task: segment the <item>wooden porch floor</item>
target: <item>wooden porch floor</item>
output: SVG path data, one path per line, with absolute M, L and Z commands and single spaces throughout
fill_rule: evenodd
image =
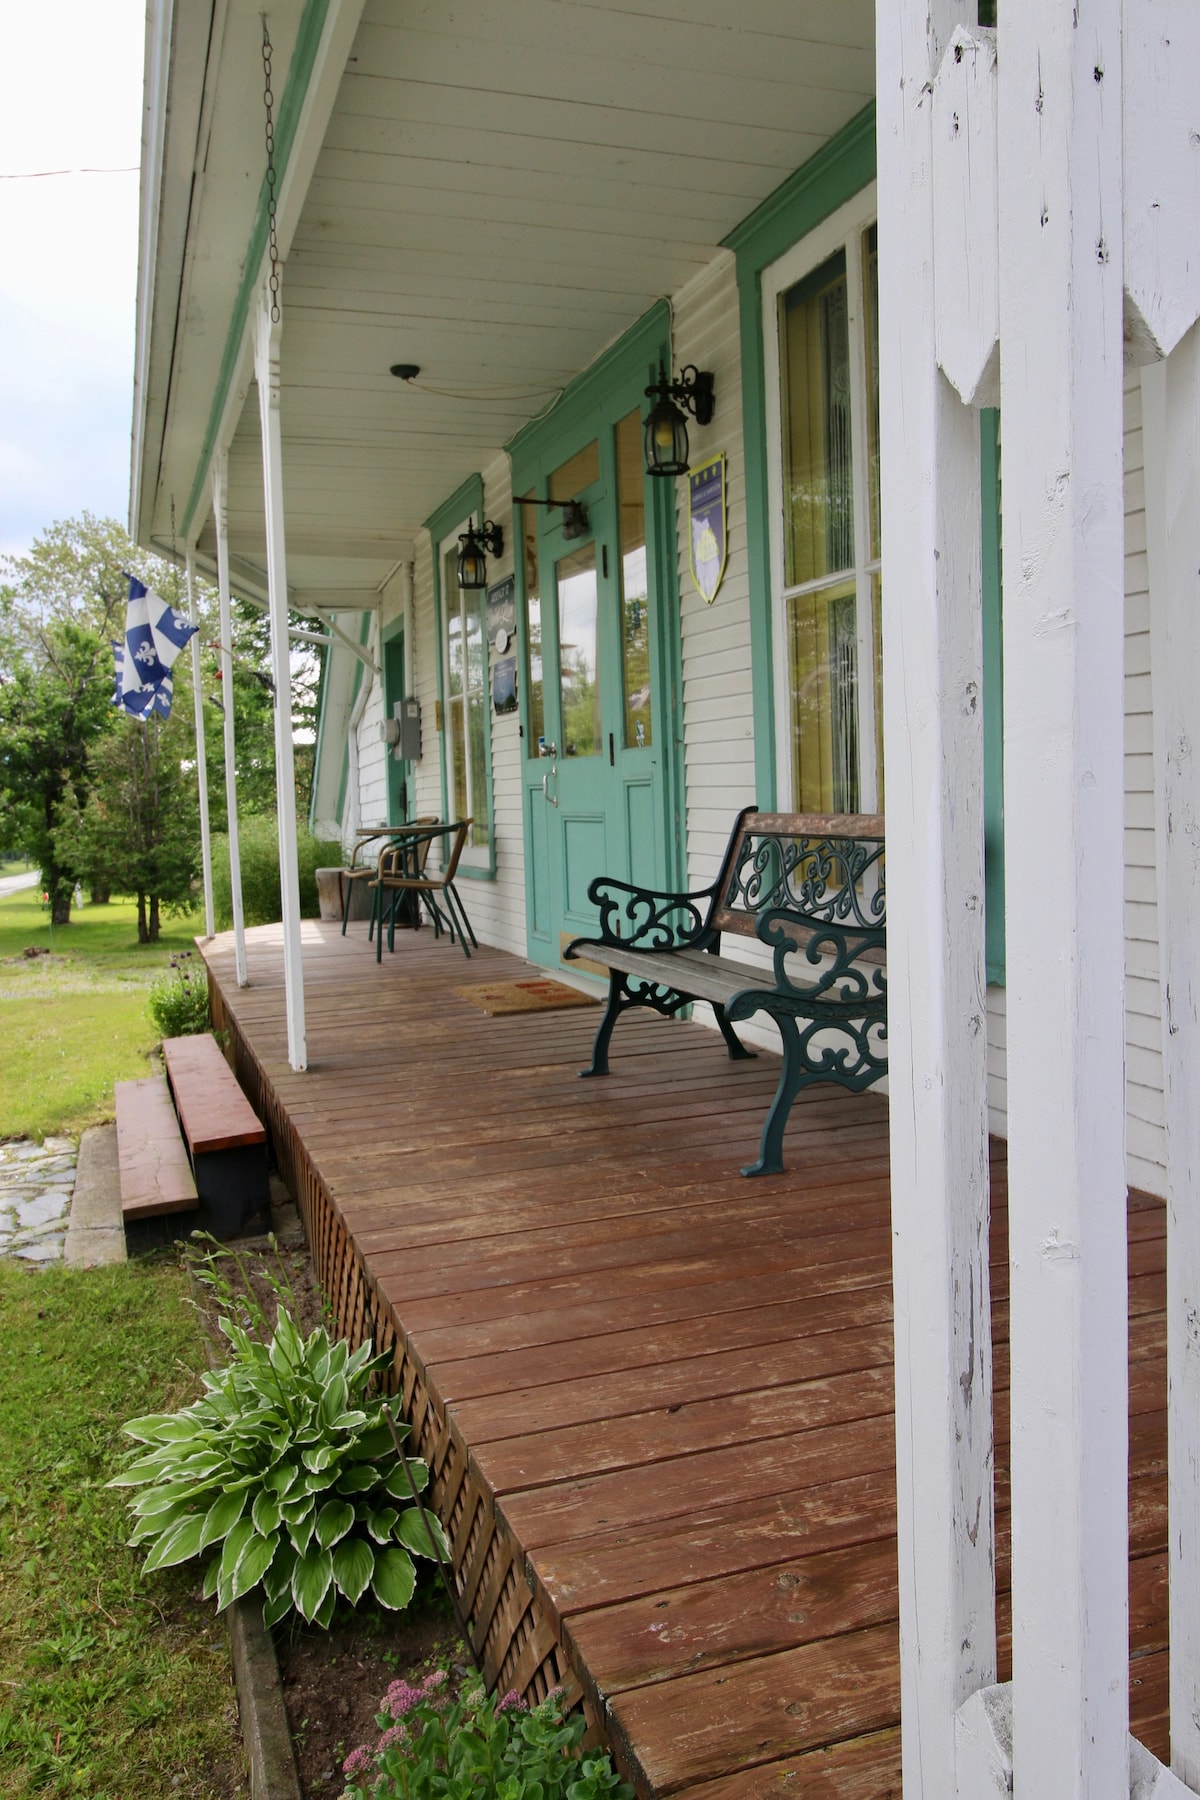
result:
M 753 1154 L 777 1067 L 772 1057 L 731 1065 L 715 1032 L 635 1014 L 618 1028 L 609 1080 L 579 1082 L 598 1016 L 593 1008 L 488 1019 L 454 988 L 530 975 L 528 964 L 486 948 L 468 961 L 428 931 L 401 934 L 378 968 L 363 929 L 306 922 L 303 935 L 310 1070 L 297 1077 L 287 1066 L 279 928 L 248 932 L 251 987 L 235 989 L 231 938 L 204 949 L 240 1076 L 268 1122 L 304 1215 L 322 1278 L 348 1330 L 395 1346 L 400 1381 L 450 1534 L 477 1637 L 498 1680 L 543 1691 L 556 1678 L 583 1698 L 641 1792 L 734 1800 L 789 1794 L 872 1800 L 900 1794 L 887 1101 L 826 1088 L 803 1095 L 793 1110 L 785 1175 L 747 1183 L 736 1171 Z M 1164 1207 L 1137 1193 L 1130 1196 L 1131 1426 L 1131 1704 L 1135 1734 L 1167 1760 L 1164 1270 Z M 1008 1588 L 1005 1147 L 992 1147 L 999 1578 Z M 1001 1591 L 1001 1678 L 1008 1675 L 1008 1604 Z

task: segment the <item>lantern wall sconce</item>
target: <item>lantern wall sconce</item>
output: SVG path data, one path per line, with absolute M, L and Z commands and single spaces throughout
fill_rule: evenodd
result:
M 524 506 L 528 505 L 560 508 L 562 512 L 562 532 L 565 540 L 572 541 L 587 535 L 590 528 L 589 516 L 586 507 L 578 500 L 539 499 L 532 496 L 513 496 L 514 505 Z
M 685 414 L 690 413 L 701 427 L 710 423 L 714 413 L 714 375 L 689 364 L 682 368 L 677 379 L 671 381 L 660 361 L 658 380 L 644 391 L 654 403 L 644 425 L 644 451 L 647 474 L 672 478 L 689 472 L 689 441 Z
M 485 519 L 477 529 L 470 521 L 467 531 L 459 536 L 459 550 L 457 566 L 457 581 L 460 588 L 466 590 L 483 590 L 487 584 L 487 553 L 499 558 L 503 553 L 504 542 L 502 526 Z

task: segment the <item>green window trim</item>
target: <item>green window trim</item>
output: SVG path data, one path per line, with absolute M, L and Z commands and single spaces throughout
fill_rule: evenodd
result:
M 434 609 L 437 643 L 437 695 L 444 728 L 438 734 L 438 746 L 443 818 L 449 818 L 450 797 L 446 739 L 447 710 L 445 680 L 446 608 L 442 591 L 441 544 L 469 515 L 476 514 L 483 520 L 484 494 L 482 475 L 475 473 L 467 478 L 423 523 L 431 538 Z M 485 681 L 487 728 L 483 734 L 486 782 L 489 807 L 488 863 L 471 866 L 461 860 L 457 874 L 461 879 L 494 880 L 496 873 L 496 841 L 495 802 L 492 757 L 492 713 L 489 681 Z
M 872 181 L 876 173 L 875 108 L 872 102 L 730 233 L 724 243 L 736 256 L 743 394 L 743 408 L 756 786 L 757 805 L 768 811 L 777 805 L 773 627 L 772 615 L 764 345 L 762 335 L 762 277 L 764 270 Z
M 876 178 L 875 106 L 873 102 L 774 192 L 723 241 L 736 257 L 742 373 L 756 787 L 758 805 L 767 811 L 777 805 L 776 736 L 768 474 L 762 299 L 762 274 L 798 242 Z M 1003 786 L 1003 721 L 1001 637 L 1000 488 L 998 413 L 985 409 L 980 425 L 983 589 L 985 875 L 987 980 L 1002 985 L 1005 978 Z
M 986 970 L 988 984 L 1004 986 L 1006 974 L 1004 875 L 1003 701 L 1000 423 L 998 409 L 983 409 L 980 415 L 983 633 L 985 895 Z

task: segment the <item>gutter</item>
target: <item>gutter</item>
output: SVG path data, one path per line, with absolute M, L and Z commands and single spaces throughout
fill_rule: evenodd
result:
M 140 506 L 148 394 L 153 299 L 157 269 L 158 233 L 167 121 L 170 53 L 174 6 L 172 0 L 150 0 L 147 13 L 139 210 L 139 239 L 131 448 L 130 500 L 130 538 L 139 542 Z

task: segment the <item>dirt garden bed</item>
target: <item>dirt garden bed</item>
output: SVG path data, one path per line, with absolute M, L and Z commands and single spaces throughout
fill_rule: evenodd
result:
M 383 1693 L 399 1677 L 415 1682 L 436 1666 L 446 1669 L 455 1686 L 470 1672 L 470 1656 L 459 1634 L 451 1607 L 432 1565 L 421 1565 L 417 1591 L 408 1609 L 394 1614 L 372 1604 L 353 1610 L 340 1604 L 328 1630 L 305 1625 L 293 1616 L 272 1633 L 304 1800 L 329 1800 L 343 1791 L 342 1763 L 352 1749 L 378 1737 L 375 1719 Z M 328 1319 L 295 1211 L 273 1182 L 274 1248 L 267 1239 L 242 1240 L 228 1248 L 235 1253 L 222 1262 L 224 1276 L 237 1292 L 247 1282 L 268 1320 L 274 1323 L 278 1282 L 287 1290 L 286 1302 L 305 1334 Z M 214 1293 L 201 1289 L 202 1313 L 219 1362 L 229 1348 L 216 1327 L 223 1305 Z

